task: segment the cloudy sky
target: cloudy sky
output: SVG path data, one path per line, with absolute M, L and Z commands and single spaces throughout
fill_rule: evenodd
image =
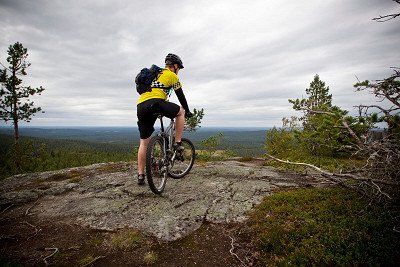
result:
M 373 97 L 366 94 L 354 93 L 352 86 L 356 81 L 355 75 L 361 79 L 380 79 L 391 73 L 390 66 L 400 66 L 400 19 L 380 23 L 370 20 L 376 16 L 399 12 L 400 6 L 391 0 L 330 0 L 220 1 L 66 1 L 0 0 L 0 61 L 5 64 L 7 47 L 18 41 L 28 48 L 31 66 L 28 70 L 27 85 L 44 86 L 47 90 L 34 101 L 46 111 L 36 116 L 29 125 L 98 126 L 136 126 L 136 101 L 138 96 L 132 79 L 141 68 L 155 64 L 162 66 L 165 55 L 170 52 L 180 55 L 186 68 L 179 73 L 190 108 L 205 108 L 204 126 L 280 126 L 282 117 L 294 114 L 287 99 L 302 96 L 316 73 L 330 86 L 334 103 L 351 111 L 353 105 L 373 102 Z M 176 95 L 170 100 L 177 102 Z

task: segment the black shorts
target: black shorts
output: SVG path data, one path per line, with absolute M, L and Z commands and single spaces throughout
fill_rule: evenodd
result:
M 168 102 L 162 99 L 150 99 L 137 105 L 137 112 L 138 122 L 137 122 L 140 134 L 140 139 L 145 139 L 151 136 L 154 131 L 154 124 L 158 117 L 153 114 L 160 113 L 167 117 L 171 119 L 176 117 L 179 112 L 180 108 L 178 105 L 170 102 Z

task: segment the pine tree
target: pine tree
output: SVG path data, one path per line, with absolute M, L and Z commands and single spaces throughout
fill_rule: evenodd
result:
M 319 110 L 324 109 L 324 110 L 328 109 L 332 107 L 332 96 L 329 92 L 329 86 L 326 86 L 324 81 L 323 83 L 318 74 L 316 74 L 313 80 L 310 84 L 309 88 L 306 89 L 307 98 L 297 99 L 294 100 L 289 98 L 289 102 L 293 104 L 293 108 L 297 110 Z
M 41 86 L 37 88 L 33 88 L 29 86 L 22 86 L 22 79 L 19 77 L 27 75 L 26 69 L 31 65 L 27 61 L 27 48 L 24 48 L 22 44 L 16 41 L 15 45 L 9 45 L 7 61 L 9 63 L 9 67 L 4 66 L 3 70 L 0 69 L 0 82 L 1 86 L 0 91 L 0 119 L 6 121 L 4 122 L 12 121 L 14 128 L 14 134 L 16 157 L 16 164 L 17 168 L 20 168 L 19 143 L 19 121 L 25 121 L 30 122 L 35 113 L 41 111 L 41 107 L 35 107 L 34 102 L 29 100 L 29 97 L 38 94 L 40 95 L 45 89 Z
M 320 79 L 318 74 L 314 75 L 314 80 L 310 83 L 310 87 L 306 89 L 306 94 L 308 95 L 308 99 L 307 103 L 309 108 L 313 110 L 317 109 L 323 106 L 331 107 L 332 105 L 332 96 L 329 92 L 329 86 L 327 87 L 325 86 L 325 82 L 324 82 Z
M 303 111 L 303 116 L 298 119 L 302 122 L 302 130 L 297 133 L 297 138 L 311 154 L 326 155 L 332 156 L 337 154 L 349 141 L 347 136 L 342 129 L 342 117 L 346 115 L 347 111 L 343 110 L 336 106 L 332 106 L 332 94 L 329 93 L 329 87 L 320 78 L 318 74 L 316 74 L 306 91 L 307 98 L 297 99 L 289 99 L 289 102 L 293 104 L 293 109 L 300 111 Z

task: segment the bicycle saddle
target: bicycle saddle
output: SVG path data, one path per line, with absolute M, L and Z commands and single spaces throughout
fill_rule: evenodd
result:
M 159 109 L 159 104 L 160 103 L 156 102 L 152 104 L 148 107 L 148 109 L 154 112 L 154 113 L 153 112 L 153 116 L 160 118 L 164 116 L 163 115 L 161 112 L 155 112 L 154 111 L 160 110 Z

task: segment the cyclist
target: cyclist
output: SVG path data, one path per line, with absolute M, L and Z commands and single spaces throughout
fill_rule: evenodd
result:
M 176 118 L 175 123 L 175 144 L 172 145 L 174 149 L 182 150 L 181 141 L 184 125 L 185 117 L 192 117 L 193 115 L 190 111 L 184 94 L 182 88 L 181 84 L 177 75 L 180 69 L 184 68 L 182 61 L 179 56 L 169 53 L 165 59 L 165 67 L 151 85 L 152 90 L 141 94 L 137 102 L 137 108 L 138 126 L 140 134 L 140 144 L 138 152 L 138 184 L 143 186 L 145 179 L 144 173 L 146 157 L 146 152 L 150 137 L 154 130 L 154 125 L 157 118 L 154 114 L 156 113 L 160 113 L 171 119 Z M 176 94 L 181 105 L 181 107 L 174 103 L 168 102 L 168 98 L 173 90 Z

